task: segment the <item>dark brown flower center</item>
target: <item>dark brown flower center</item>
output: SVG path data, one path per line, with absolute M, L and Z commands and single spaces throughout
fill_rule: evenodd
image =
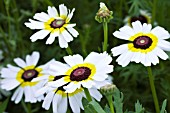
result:
M 91 73 L 91 69 L 90 69 L 87 67 L 79 67 L 74 70 L 72 72 L 70 76 L 70 80 L 73 81 L 80 81 L 85 80 L 89 77 Z
M 131 17 L 131 22 L 130 20 L 131 23 L 136 21 L 139 20 L 142 24 L 147 23 L 148 23 L 148 21 L 146 17 L 141 15 L 135 17 Z
M 153 42 L 151 38 L 147 36 L 140 36 L 136 38 L 133 42 L 133 44 L 135 48 L 146 49 L 150 47 L 152 43 Z
M 25 71 L 22 75 L 22 79 L 24 79 L 24 81 L 31 81 L 32 79 L 37 77 L 38 75 L 38 71 L 34 70 L 35 69 L 31 69 L 29 70 L 25 70 Z
M 61 28 L 65 23 L 65 21 L 61 19 L 55 19 L 55 20 L 51 22 L 50 26 L 53 28 Z

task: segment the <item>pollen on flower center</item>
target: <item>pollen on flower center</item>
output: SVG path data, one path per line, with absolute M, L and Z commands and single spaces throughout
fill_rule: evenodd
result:
M 153 42 L 151 38 L 147 36 L 140 36 L 136 38 L 133 42 L 135 48 L 146 49 L 150 47 L 152 43 Z
M 74 70 L 72 72 L 70 76 L 70 80 L 75 81 L 80 81 L 85 80 L 89 77 L 91 73 L 91 69 L 90 69 L 87 67 L 79 67 Z
M 36 70 L 32 69 L 28 70 L 26 70 L 22 75 L 22 79 L 24 79 L 24 81 L 30 81 L 34 78 L 38 76 L 38 72 Z
M 55 20 L 51 22 L 50 26 L 53 28 L 58 28 L 62 27 L 65 23 L 65 21 L 61 19 L 55 19 Z
M 147 18 L 141 15 L 140 15 L 136 17 L 131 17 L 130 23 L 131 21 L 131 23 L 137 21 L 138 20 L 143 24 L 144 23 L 148 23 Z

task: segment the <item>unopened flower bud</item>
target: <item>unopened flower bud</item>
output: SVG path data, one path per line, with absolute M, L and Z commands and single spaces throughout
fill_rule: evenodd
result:
M 113 94 L 116 87 L 116 85 L 112 84 L 108 84 L 100 88 L 101 93 L 106 96 L 108 95 L 112 95 Z
M 101 2 L 100 4 L 100 8 L 96 14 L 95 18 L 97 22 L 98 21 L 100 23 L 104 22 L 108 22 L 114 17 L 112 16 L 113 12 L 111 11 L 109 11 L 109 10 L 104 3 Z

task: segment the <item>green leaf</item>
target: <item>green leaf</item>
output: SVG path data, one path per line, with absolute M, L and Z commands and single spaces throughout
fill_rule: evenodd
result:
M 167 103 L 167 99 L 166 98 L 163 102 L 162 107 L 160 113 L 167 113 L 166 108 Z
M 91 106 L 86 98 L 83 98 L 82 101 L 82 103 L 84 107 L 84 112 L 87 113 L 97 113 L 94 109 L 92 105 Z
M 135 104 L 135 113 L 144 113 L 144 109 L 140 103 L 139 102 L 138 100 Z
M 6 110 L 8 102 L 9 102 L 9 97 L 1 104 L 0 105 L 0 113 L 2 113 Z
M 93 107 L 97 112 L 98 113 L 106 113 L 103 109 L 99 104 L 100 103 L 98 103 L 94 100 L 89 103 L 89 104 L 93 106 Z
M 116 88 L 114 94 L 113 93 L 114 100 L 114 104 L 116 112 L 117 113 L 123 113 L 123 93 L 120 92 L 118 88 Z
M 104 109 L 105 112 L 107 113 L 111 113 L 109 106 L 108 107 L 107 103 Z

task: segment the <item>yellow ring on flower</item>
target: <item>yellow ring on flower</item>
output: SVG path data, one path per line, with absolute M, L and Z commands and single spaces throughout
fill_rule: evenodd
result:
M 141 36 L 146 36 L 150 38 L 151 38 L 152 42 L 151 46 L 149 48 L 145 49 L 135 48 L 133 44 L 134 43 L 129 43 L 128 46 L 128 50 L 132 51 L 133 52 L 139 52 L 147 54 L 147 53 L 151 51 L 157 46 L 158 40 L 158 39 L 154 34 L 150 33 L 146 33 L 146 34 L 141 32 L 139 33 L 138 33 L 133 36 L 131 36 L 129 40 L 133 42 L 135 39 Z
M 30 66 L 25 67 L 18 72 L 16 78 L 21 84 L 21 87 L 29 86 L 33 86 L 37 84 L 39 82 L 25 82 L 23 78 L 22 80 L 22 76 L 25 71 L 23 70 L 27 70 L 34 69 L 40 74 L 37 75 L 38 77 L 43 75 L 40 73 L 42 70 L 42 68 L 37 68 L 39 67 L 35 68 L 35 67 L 36 66 L 32 65 Z
M 73 71 L 79 67 L 86 67 L 90 69 L 91 71 L 91 75 L 90 73 L 89 77 L 85 80 L 82 81 L 87 81 L 92 79 L 92 78 L 96 72 L 96 68 L 94 64 L 89 63 L 85 63 L 83 64 L 78 64 L 69 69 L 69 70 L 64 74 L 69 76 L 65 76 L 64 79 L 65 82 L 70 82 L 71 80 L 70 81 L 70 76 Z M 80 81 L 74 81 L 75 84 L 79 82 Z

